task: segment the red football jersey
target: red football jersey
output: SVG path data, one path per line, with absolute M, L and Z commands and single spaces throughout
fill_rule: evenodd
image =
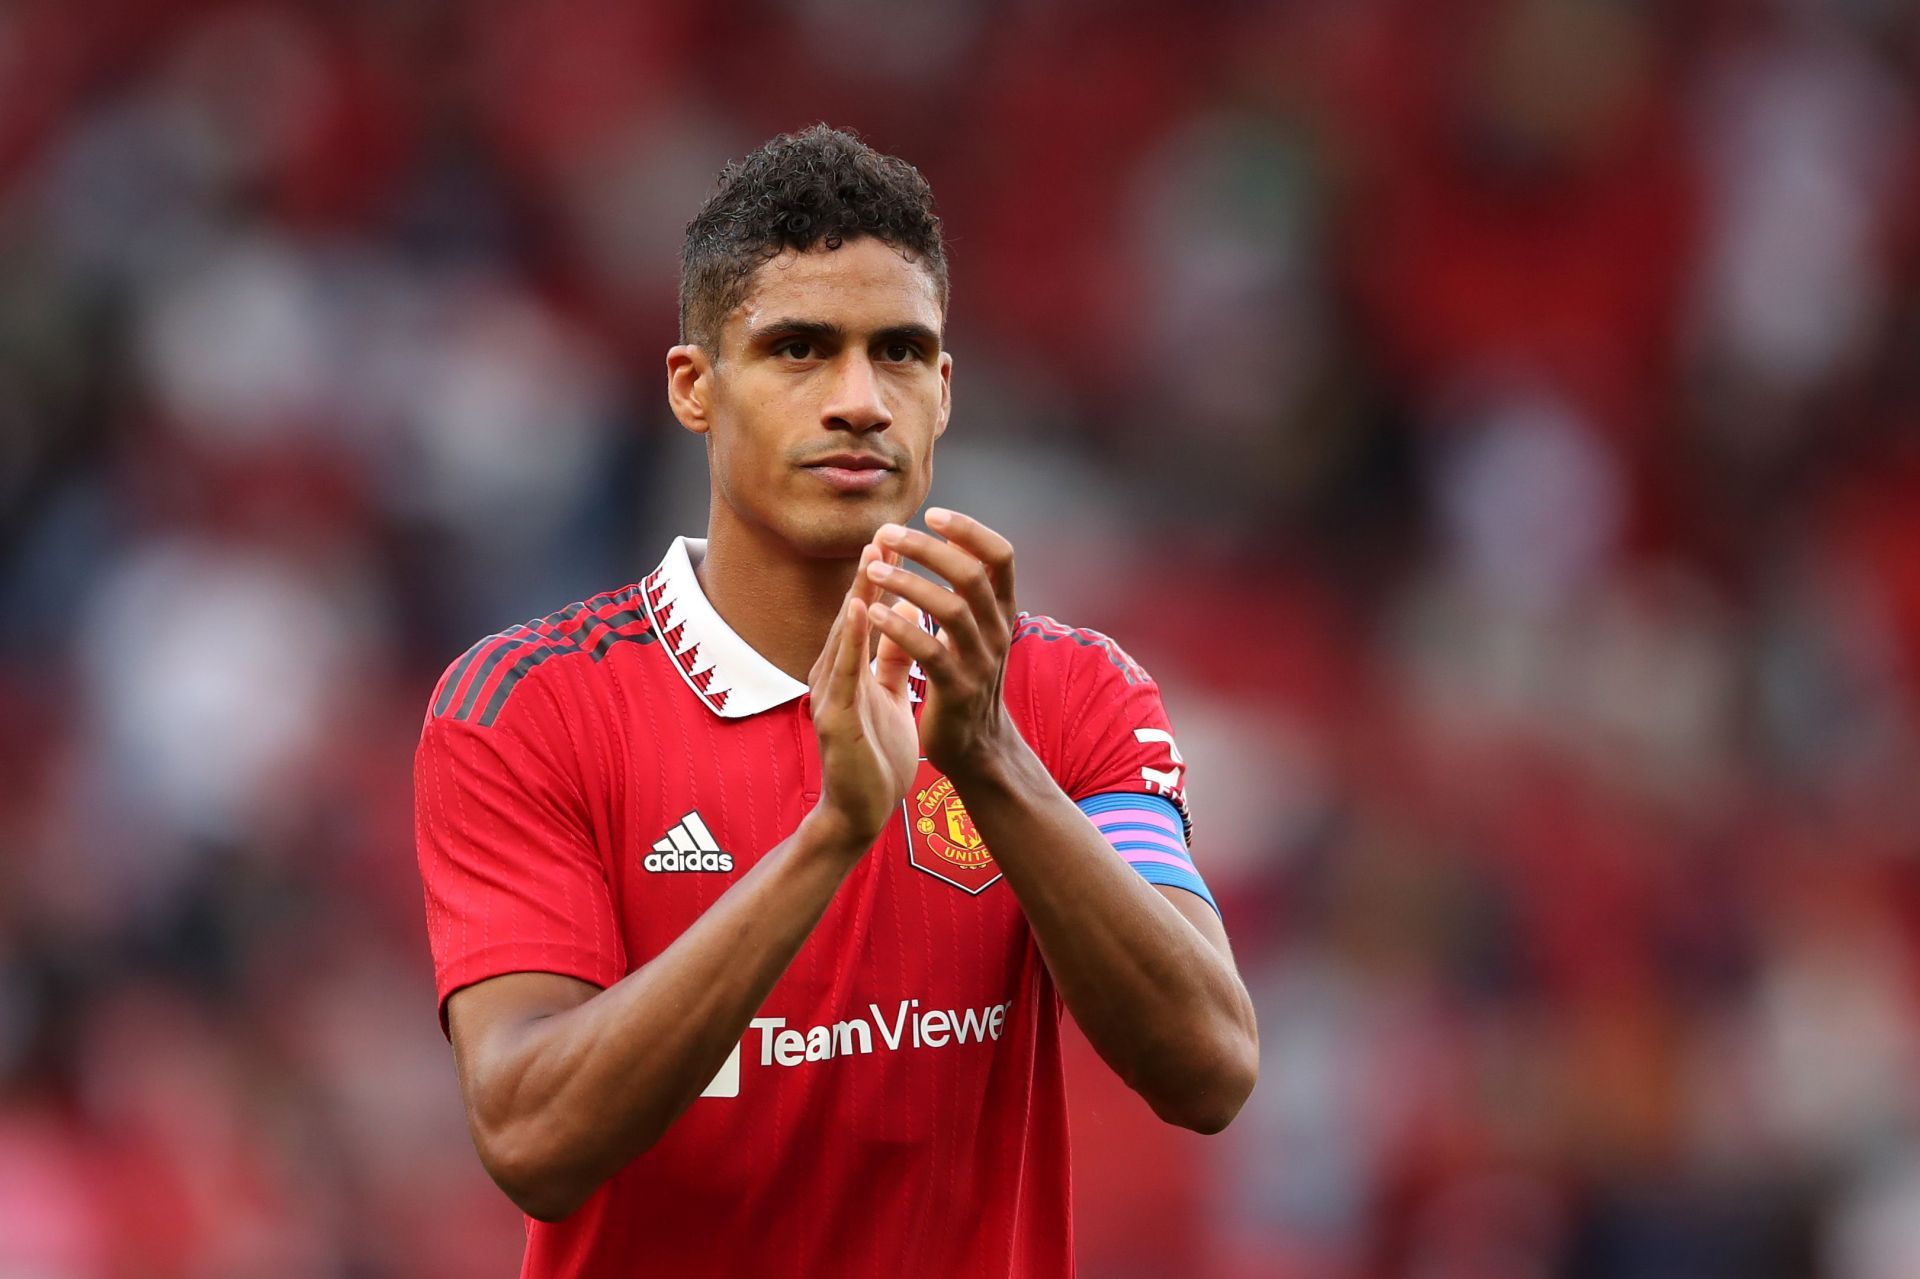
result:
M 899 817 L 849 876 L 717 1078 L 663 1138 L 558 1225 L 530 1221 L 523 1275 L 540 1279 L 710 1275 L 1065 1276 L 1073 1272 L 1068 1139 L 1060 1044 L 1061 1004 L 1017 902 L 945 777 L 924 763 Z M 441 1007 L 458 988 L 510 971 L 554 971 L 606 986 L 650 961 L 798 824 L 820 795 L 819 760 L 804 686 L 771 665 L 728 628 L 704 597 L 693 570 L 705 543 L 681 538 L 646 580 L 484 640 L 451 666 L 435 691 L 416 761 L 417 838 Z M 1183 771 L 1155 683 L 1105 636 L 1022 614 L 1009 658 L 1005 697 L 1013 720 L 1069 797 L 1160 795 L 1162 801 L 1101 800 L 1127 807 L 1125 829 L 1151 832 L 1158 804 L 1184 857 Z

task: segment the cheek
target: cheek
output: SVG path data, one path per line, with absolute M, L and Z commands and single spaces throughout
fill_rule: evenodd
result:
M 785 463 L 793 441 L 781 427 L 791 414 L 766 393 L 749 400 L 744 397 L 734 402 L 710 436 L 710 465 L 720 491 L 735 505 L 761 507 L 784 500 L 780 489 L 791 480 Z
M 807 377 L 789 376 L 766 379 L 741 406 L 738 433 L 744 446 L 766 454 L 779 454 L 794 444 L 797 436 L 805 433 L 809 424 L 817 421 L 817 394 Z
M 730 492 L 750 496 L 766 487 L 771 469 L 768 447 L 746 431 L 739 427 L 715 438 L 712 465 Z

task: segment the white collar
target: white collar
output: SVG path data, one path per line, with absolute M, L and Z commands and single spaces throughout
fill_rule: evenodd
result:
M 695 575 L 695 566 L 705 558 L 707 541 L 677 536 L 661 564 L 643 582 L 643 595 L 654 629 L 690 690 L 710 709 L 725 718 L 745 718 L 790 701 L 807 692 L 808 687 L 777 668 L 742 639 L 714 610 Z

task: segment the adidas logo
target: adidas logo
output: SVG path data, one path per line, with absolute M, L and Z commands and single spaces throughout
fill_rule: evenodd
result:
M 652 846 L 653 850 L 643 861 L 644 869 L 650 872 L 731 872 L 735 866 L 732 855 L 721 850 L 697 811 L 690 811 Z

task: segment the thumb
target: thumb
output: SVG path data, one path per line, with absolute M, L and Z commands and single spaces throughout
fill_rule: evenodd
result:
M 907 692 L 908 680 L 913 659 L 899 644 L 882 633 L 876 658 L 876 675 L 878 683 L 889 692 L 904 697 Z M 910 601 L 898 600 L 891 607 L 891 611 L 916 627 L 920 624 L 917 609 Z

